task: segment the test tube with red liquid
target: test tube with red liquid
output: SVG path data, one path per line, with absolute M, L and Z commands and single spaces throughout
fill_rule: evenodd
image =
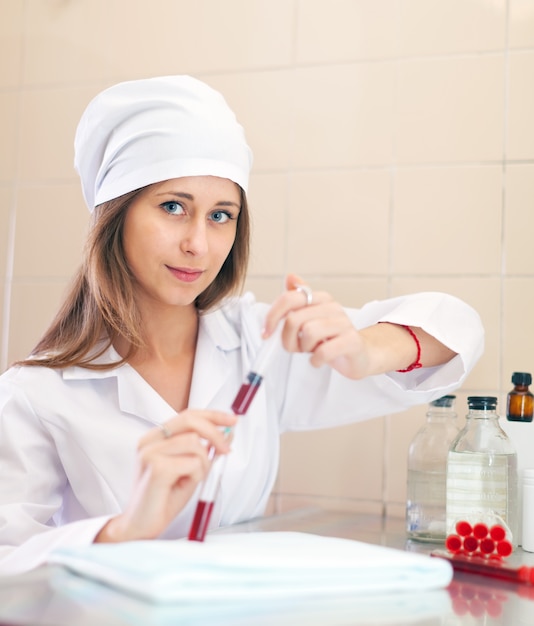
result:
M 212 447 L 209 452 L 209 457 L 211 464 L 209 471 L 201 487 L 199 498 L 188 537 L 192 541 L 204 541 L 224 470 L 227 455 L 215 457 L 214 451 Z M 279 332 L 275 332 L 271 337 L 264 342 L 255 360 L 252 368 L 239 390 L 231 406 L 231 410 L 237 415 L 245 415 L 260 386 L 263 379 L 263 374 L 273 350 L 279 338 Z M 232 429 L 227 429 L 224 433 L 229 434 Z
M 448 551 L 455 555 L 471 555 L 488 559 L 501 559 L 510 555 L 513 550 L 512 542 L 506 537 L 506 530 L 503 525 L 496 523 L 490 526 L 483 522 L 477 522 L 472 526 L 467 520 L 459 520 L 455 526 L 456 533 L 449 534 L 446 538 L 445 544 Z

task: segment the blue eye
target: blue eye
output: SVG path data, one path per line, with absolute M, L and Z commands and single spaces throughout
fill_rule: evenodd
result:
M 210 219 L 217 223 L 225 223 L 229 220 L 234 218 L 228 213 L 224 211 L 216 211 L 211 214 Z
M 181 214 L 185 211 L 184 210 L 183 206 L 179 203 L 175 201 L 169 201 L 165 202 L 160 205 L 167 213 L 176 215 L 177 214 Z

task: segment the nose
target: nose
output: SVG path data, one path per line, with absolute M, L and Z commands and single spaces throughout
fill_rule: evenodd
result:
M 181 249 L 186 254 L 197 256 L 201 256 L 207 252 L 208 248 L 207 231 L 206 229 L 207 225 L 205 219 L 193 219 L 188 224 L 182 240 L 181 241 Z

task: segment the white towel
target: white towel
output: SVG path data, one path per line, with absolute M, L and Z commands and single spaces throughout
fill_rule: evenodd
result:
M 49 562 L 59 564 L 83 576 L 152 602 L 175 603 L 222 601 L 257 598 L 262 600 L 305 597 L 356 595 L 373 593 L 421 591 L 447 587 L 452 578 L 452 567 L 446 560 L 346 539 L 326 537 L 294 532 L 259 532 L 208 535 L 204 543 L 185 541 L 142 541 L 114 544 L 94 544 L 80 548 L 59 549 L 50 555 Z

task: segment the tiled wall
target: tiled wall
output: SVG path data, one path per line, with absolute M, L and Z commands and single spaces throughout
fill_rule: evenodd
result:
M 87 101 L 104 87 L 121 80 L 170 73 L 193 73 L 224 93 L 245 127 L 256 156 L 249 195 L 254 214 L 254 250 L 248 283 L 262 299 L 278 294 L 286 271 L 300 272 L 314 288 L 329 290 L 348 305 L 358 306 L 367 300 L 427 289 L 448 291 L 465 299 L 480 311 L 487 330 L 487 351 L 457 397 L 461 417 L 467 393 L 495 393 L 503 399 L 512 370 L 534 371 L 534 0 L 194 0 L 0 0 L 0 290 L 1 368 L 28 351 L 47 324 L 79 259 L 88 219 L 71 161 L 74 128 Z M 425 407 L 332 431 L 284 436 L 281 470 L 273 506 L 281 508 L 313 502 L 364 510 L 404 511 L 406 446 L 425 416 Z

